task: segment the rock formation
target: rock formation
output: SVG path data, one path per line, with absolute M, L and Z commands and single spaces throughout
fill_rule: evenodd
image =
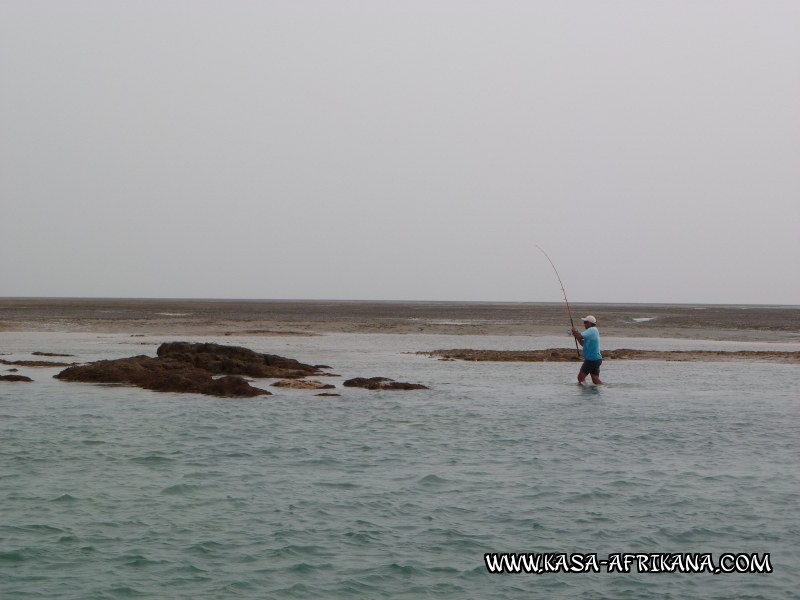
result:
M 44 368 L 57 367 L 62 367 L 74 365 L 77 363 L 71 363 L 47 361 L 22 360 L 14 361 L 9 361 L 4 359 L 0 359 L 0 364 L 7 365 L 12 365 L 28 367 L 40 367 Z
M 15 382 L 32 382 L 33 380 L 29 377 L 18 375 L 4 375 L 0 377 L 0 381 Z
M 57 374 L 56 378 L 67 381 L 127 384 L 155 391 L 197 393 L 223 397 L 251 397 L 271 394 L 267 391 L 252 386 L 241 376 L 264 377 L 298 378 L 321 373 L 317 367 L 279 356 L 268 354 L 260 354 L 246 348 L 207 343 L 172 342 L 163 344 L 157 349 L 157 357 L 139 356 L 114 360 L 104 360 L 86 365 L 71 367 Z
M 272 386 L 277 387 L 293 389 L 314 390 L 335 389 L 335 386 L 330 384 L 325 384 L 319 381 L 311 380 L 285 379 L 273 383 Z
M 347 380 L 342 384 L 347 387 L 357 387 L 372 390 L 404 390 L 429 389 L 427 386 L 420 384 L 407 383 L 403 382 L 398 382 L 388 378 L 382 377 L 376 377 L 368 378 L 359 377 Z
M 283 388 L 311 390 L 331 390 L 336 386 L 313 380 L 302 380 L 309 376 L 325 376 L 330 374 L 321 370 L 331 368 L 324 365 L 310 365 L 277 355 L 257 353 L 246 348 L 209 343 L 169 342 L 158 347 L 156 357 L 141 356 L 112 360 L 103 360 L 84 365 L 72 366 L 54 376 L 64 381 L 132 385 L 155 391 L 195 393 L 224 397 L 249 397 L 272 394 L 268 391 L 251 386 L 242 376 L 280 379 L 273 386 Z M 343 386 L 379 390 L 407 390 L 430 389 L 422 384 L 405 383 L 382 377 L 365 378 L 359 377 L 344 382 Z
M 208 343 L 171 342 L 162 344 L 157 351 L 158 358 L 176 360 L 214 373 L 269 378 L 300 378 L 312 375 L 322 375 L 321 367 L 305 364 L 295 360 L 271 354 L 261 354 L 243 347 L 230 346 Z
M 674 350 L 668 351 L 623 349 L 605 350 L 601 351 L 604 360 L 651 360 L 674 361 L 711 361 L 715 362 L 737 360 L 759 360 L 792 363 L 800 363 L 800 351 L 727 351 L 705 350 Z M 462 349 L 438 350 L 417 353 L 447 360 L 510 362 L 577 362 L 582 361 L 574 348 L 553 348 L 544 350 L 530 350 L 526 351 L 500 350 Z

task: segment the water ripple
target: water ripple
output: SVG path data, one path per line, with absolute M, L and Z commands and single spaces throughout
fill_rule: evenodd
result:
M 433 361 L 402 352 L 414 339 L 320 336 L 290 342 L 311 362 L 342 365 L 342 374 L 387 373 L 436 384 L 425 396 L 354 393 L 334 403 L 295 393 L 255 403 L 46 382 L 15 392 L 23 395 L 2 405 L 0 475 L 3 522 L 0 526 L 0 598 L 53 598 L 78 600 L 132 597 L 207 600 L 222 598 L 448 598 L 790 598 L 800 586 L 798 539 L 800 476 L 800 407 L 789 393 L 798 369 L 785 365 L 714 365 L 712 373 L 695 365 L 656 363 L 612 366 L 616 386 L 589 394 L 572 389 L 572 365 L 466 365 Z M 629 551 L 770 552 L 776 572 L 769 575 L 695 576 L 607 575 L 491 576 L 483 565 L 484 552 L 620 552 Z

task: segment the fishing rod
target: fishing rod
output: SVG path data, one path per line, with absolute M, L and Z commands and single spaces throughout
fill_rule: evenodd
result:
M 536 247 L 542 252 L 550 264 L 557 278 L 562 290 L 570 322 L 573 330 L 575 327 L 570 306 L 563 283 L 557 270 L 553 262 L 545 251 L 538 245 Z M 575 338 L 576 351 L 580 360 L 581 356 L 577 339 Z

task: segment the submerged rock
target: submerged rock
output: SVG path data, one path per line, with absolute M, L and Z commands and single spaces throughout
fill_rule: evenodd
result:
M 583 360 L 575 348 L 552 348 L 543 350 L 519 351 L 486 350 L 478 349 L 460 349 L 438 350 L 417 353 L 439 358 L 439 360 L 457 360 L 478 362 L 483 361 L 510 362 L 574 362 Z M 603 350 L 603 356 L 606 357 L 607 351 Z
M 651 350 L 616 349 L 602 351 L 603 360 L 649 360 L 672 361 L 703 361 L 716 362 L 742 360 L 770 361 L 788 363 L 800 363 L 800 351 L 746 351 L 688 350 Z M 554 348 L 543 350 L 530 350 L 526 351 L 463 349 L 437 350 L 417 353 L 445 360 L 458 360 L 476 362 L 484 361 L 497 362 L 577 362 L 582 360 L 574 348 Z
M 63 367 L 77 364 L 76 363 L 72 363 L 48 361 L 23 360 L 13 361 L 9 361 L 4 359 L 0 359 L 0 364 L 7 365 L 12 365 L 28 367 L 41 367 L 45 368 L 54 367 Z
M 29 377 L 18 375 L 0 375 L 0 381 L 15 382 L 32 382 L 33 380 Z
M 342 382 L 345 387 L 357 387 L 372 390 L 405 390 L 428 389 L 427 385 L 408 383 L 402 382 L 398 382 L 388 378 L 382 377 L 376 377 L 368 378 L 358 377 Z
M 312 390 L 335 389 L 335 386 L 330 384 L 325 384 L 319 381 L 311 380 L 285 379 L 273 383 L 272 386 L 277 387 L 293 389 Z
M 157 357 L 139 356 L 123 359 L 98 361 L 87 365 L 70 367 L 56 375 L 58 379 L 69 381 L 133 385 L 155 391 L 197 393 L 223 397 L 251 397 L 263 395 L 271 395 L 269 391 L 251 386 L 242 376 L 265 377 L 298 378 L 320 373 L 317 367 L 279 356 L 268 354 L 260 354 L 245 348 L 208 343 L 173 342 L 162 344 L 157 351 Z

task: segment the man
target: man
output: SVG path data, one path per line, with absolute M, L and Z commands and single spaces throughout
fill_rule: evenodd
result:
M 599 331 L 596 326 L 597 321 L 594 316 L 590 315 L 582 318 L 585 329 L 585 332 L 580 332 L 576 329 L 572 327 L 572 334 L 583 349 L 584 361 L 580 369 L 578 376 L 578 383 L 583 384 L 587 376 L 591 376 L 592 382 L 596 385 L 601 385 L 604 383 L 600 380 L 599 373 L 600 367 L 602 363 L 602 356 L 600 350 L 600 340 Z

